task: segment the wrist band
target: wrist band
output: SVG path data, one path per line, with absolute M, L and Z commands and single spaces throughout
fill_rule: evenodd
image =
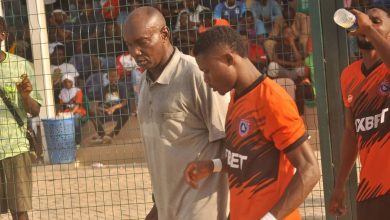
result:
M 214 165 L 213 172 L 221 172 L 221 171 L 223 167 L 221 159 L 212 159 L 213 165 Z
M 278 220 L 269 212 L 268 211 L 265 215 L 265 216 L 262 217 L 261 220 Z

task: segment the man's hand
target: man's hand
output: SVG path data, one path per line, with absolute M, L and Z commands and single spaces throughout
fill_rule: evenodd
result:
M 210 160 L 206 161 L 194 161 L 188 164 L 184 172 L 184 176 L 187 183 L 191 185 L 194 189 L 198 187 L 198 181 L 207 177 L 212 174 L 214 167 L 214 163 Z
M 19 93 L 22 97 L 22 98 L 26 98 L 30 96 L 30 94 L 32 91 L 32 86 L 31 82 L 28 77 L 27 74 L 22 74 L 20 78 L 21 78 L 21 81 L 16 83 L 16 86 Z
M 105 109 L 105 111 L 108 115 L 112 115 L 114 113 L 115 109 L 114 107 L 109 107 L 111 108 Z
M 344 186 L 341 188 L 335 188 L 332 195 L 330 202 L 329 208 L 330 214 L 331 214 L 338 217 L 346 214 L 347 210 L 345 206 L 345 195 L 346 195 Z
M 355 35 L 365 35 L 366 32 L 370 30 L 370 27 L 372 27 L 373 23 L 367 14 L 355 9 L 352 9 L 351 11 L 356 17 L 358 25 L 358 29 L 350 34 Z

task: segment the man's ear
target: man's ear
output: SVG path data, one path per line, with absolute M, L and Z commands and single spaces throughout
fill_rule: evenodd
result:
M 168 27 L 166 26 L 164 26 L 161 30 L 161 35 L 163 40 L 165 40 L 169 41 L 170 37 L 170 31 Z
M 229 67 L 230 66 L 234 64 L 234 55 L 230 52 L 229 52 L 225 54 L 226 63 Z

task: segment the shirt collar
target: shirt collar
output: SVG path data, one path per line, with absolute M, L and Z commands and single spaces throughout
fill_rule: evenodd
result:
M 181 53 L 175 46 L 174 51 L 172 56 L 170 59 L 162 72 L 155 82 L 150 84 L 153 84 L 155 83 L 167 85 L 169 84 L 171 79 L 177 68 L 177 64 L 180 58 Z M 147 73 L 147 78 L 149 82 L 152 82 L 150 78 Z

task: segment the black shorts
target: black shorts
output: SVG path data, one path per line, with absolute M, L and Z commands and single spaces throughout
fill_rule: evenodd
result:
M 387 195 L 359 202 L 357 202 L 357 219 L 360 220 L 390 220 L 390 194 L 387 194 Z

